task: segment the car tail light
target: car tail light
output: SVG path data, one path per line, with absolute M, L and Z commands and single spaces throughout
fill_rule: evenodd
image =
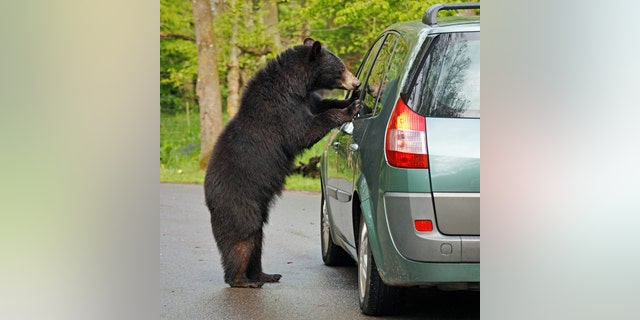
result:
M 433 224 L 431 220 L 415 220 L 414 222 L 415 228 L 417 231 L 422 232 L 429 232 L 433 231 Z
M 428 168 L 426 141 L 426 127 L 425 118 L 416 113 L 409 108 L 400 97 L 394 109 L 388 124 L 386 134 L 386 143 L 385 147 L 387 160 L 392 166 L 403 168 L 420 168 L 424 169 Z

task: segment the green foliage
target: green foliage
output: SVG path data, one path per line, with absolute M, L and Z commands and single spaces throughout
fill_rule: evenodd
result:
M 288 176 L 286 180 L 284 190 L 297 190 L 308 191 L 321 192 L 320 178 L 312 178 L 304 177 L 298 174 Z
M 190 106 L 197 111 L 193 91 L 193 83 L 197 77 L 197 48 L 194 42 L 184 38 L 194 38 L 193 19 L 190 1 L 161 0 L 161 16 L 160 33 L 165 36 L 160 40 L 160 58 L 161 112 L 171 114 L 186 110 L 186 103 L 191 102 Z
M 161 82 L 160 87 L 160 100 L 161 114 L 175 114 L 186 109 L 186 105 L 181 96 L 181 92 L 172 86 Z
M 303 19 L 308 19 L 310 27 L 310 36 L 317 40 L 327 43 L 328 48 L 344 59 L 350 69 L 354 70 L 369 46 L 385 28 L 396 22 L 421 19 L 426 9 L 432 4 L 446 2 L 460 2 L 458 1 L 425 1 L 407 0 L 403 1 L 385 0 L 355 1 L 325 0 L 307 0 L 305 6 L 300 10 Z M 454 15 L 453 11 L 443 11 L 439 15 Z
M 460 1 L 375 0 L 365 1 L 314 0 L 223 0 L 225 5 L 218 5 L 214 17 L 214 25 L 218 55 L 217 59 L 222 98 L 227 99 L 227 76 L 231 47 L 236 44 L 240 49 L 239 61 L 243 82 L 250 77 L 271 58 L 279 54 L 278 50 L 301 44 L 303 39 L 310 36 L 325 43 L 326 47 L 345 60 L 349 69 L 355 71 L 368 47 L 383 29 L 396 22 L 420 19 L 428 7 L 435 3 Z M 198 108 L 195 97 L 195 82 L 197 78 L 197 50 L 193 25 L 193 17 L 190 0 L 160 0 L 160 32 L 161 144 L 160 161 L 161 181 L 202 183 L 205 172 L 198 168 L 198 155 L 200 142 Z M 276 45 L 263 18 L 267 14 L 265 3 L 272 3 L 277 1 L 279 22 L 276 26 L 281 45 Z M 287 179 L 286 189 L 319 190 L 319 180 L 292 176 Z M 297 165 L 299 161 L 306 163 L 310 157 L 321 155 L 326 142 L 324 139 L 295 160 Z M 188 104 L 191 113 L 188 126 L 185 114 Z M 446 11 L 439 15 L 454 15 L 453 11 Z M 337 91 L 330 93 L 337 97 L 343 94 Z
M 160 163 L 170 167 L 176 167 L 180 165 L 183 160 L 189 161 L 198 162 L 200 144 L 199 117 L 198 113 L 193 113 L 187 118 L 186 114 L 180 113 L 181 114 L 171 115 L 161 114 L 160 133 Z
M 235 43 L 240 49 L 239 63 L 242 70 L 249 77 L 265 64 L 267 60 L 276 56 L 279 52 L 274 51 L 275 46 L 273 42 L 273 37 L 268 34 L 266 26 L 262 20 L 266 13 L 264 9 L 264 2 L 259 0 L 250 2 L 239 0 L 229 0 L 225 2 L 224 11 L 217 12 L 214 21 L 214 25 L 216 36 L 216 42 L 218 53 L 218 69 L 222 87 L 226 89 L 226 78 L 228 69 L 231 46 Z M 234 36 L 234 21 L 237 25 Z M 226 92 L 223 92 L 223 98 L 226 98 Z
M 195 37 L 193 26 L 193 18 L 191 5 L 191 1 L 177 0 L 160 0 L 160 33 L 180 34 L 188 36 Z
M 327 47 L 343 59 L 350 70 L 355 71 L 362 57 L 375 38 L 385 27 L 400 21 L 420 19 L 428 7 L 434 3 L 459 1 L 378 0 L 362 1 L 321 0 L 226 0 L 223 5 L 217 5 L 214 20 L 218 54 L 218 68 L 223 100 L 227 98 L 227 87 L 226 82 L 231 46 L 236 45 L 241 49 L 239 64 L 245 81 L 271 58 L 276 57 L 279 46 L 274 44 L 274 36 L 270 35 L 263 19 L 266 14 L 265 2 L 277 1 L 279 21 L 277 28 L 283 49 L 301 43 L 304 38 L 310 36 L 325 43 Z M 194 83 L 197 78 L 197 49 L 195 43 L 182 38 L 194 39 L 193 20 L 190 1 L 181 0 L 161 0 L 160 33 L 167 35 L 179 35 L 184 38 L 161 37 L 161 111 L 165 113 L 173 113 L 186 110 L 186 102 L 194 101 L 191 105 L 195 108 Z M 453 15 L 454 11 L 444 11 L 439 15 Z M 236 26 L 234 33 L 234 21 Z

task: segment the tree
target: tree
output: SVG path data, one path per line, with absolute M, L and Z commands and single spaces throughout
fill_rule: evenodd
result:
M 277 26 L 277 5 L 274 0 L 270 4 L 259 0 L 228 0 L 223 2 L 219 0 L 215 24 L 218 49 L 218 62 L 220 78 L 227 80 L 223 84 L 223 97 L 226 97 L 226 111 L 230 119 L 238 112 L 243 85 L 255 72 L 259 67 L 263 66 L 267 59 L 272 57 L 280 51 L 276 49 L 279 36 Z
M 296 20 L 307 20 L 310 26 L 309 35 L 315 39 L 325 42 L 330 48 L 334 52 L 344 60 L 350 69 L 355 69 L 366 51 L 383 29 L 396 22 L 411 20 L 420 20 L 428 7 L 434 3 L 455 2 L 450 0 L 441 1 L 435 0 L 405 0 L 401 1 L 387 0 L 352 1 L 330 0 L 304 0 L 304 4 L 300 10 L 301 17 Z M 444 16 L 456 15 L 461 13 L 454 11 L 441 11 L 439 15 Z M 466 12 L 462 14 L 472 14 L 475 12 Z
M 192 8 L 189 2 L 181 0 L 161 0 L 160 25 L 160 62 L 161 112 L 171 114 L 188 110 L 190 105 L 196 109 L 194 88 L 197 75 L 197 50 L 193 28 Z
M 239 11 L 238 0 L 231 0 L 229 6 L 228 13 L 231 19 L 231 34 L 229 40 L 230 47 L 229 52 L 229 60 L 227 64 L 228 68 L 227 79 L 227 112 L 229 118 L 233 117 L 238 111 L 240 103 L 240 64 L 239 59 L 241 52 L 240 48 L 238 46 L 238 29 Z
M 222 129 L 222 102 L 226 103 L 226 110 L 230 119 L 238 108 L 244 84 L 269 59 L 274 57 L 284 49 L 301 44 L 304 38 L 309 36 L 321 41 L 331 50 L 344 60 L 351 71 L 356 70 L 366 50 L 383 28 L 395 22 L 413 19 L 419 20 L 431 3 L 443 1 L 429 0 L 381 0 L 359 1 L 324 0 L 208 0 L 160 0 L 161 110 L 162 114 L 188 112 L 200 108 L 201 142 L 199 165 L 205 169 L 213 145 Z M 446 11 L 440 15 L 462 14 L 462 12 Z
M 204 169 L 207 165 L 214 145 L 222 130 L 222 100 L 221 96 L 217 65 L 217 56 L 214 32 L 213 17 L 210 0 L 192 0 L 192 7 L 194 19 L 194 25 L 198 50 L 198 76 L 196 84 L 196 94 L 200 108 L 200 128 L 201 144 L 199 160 L 200 168 Z
M 265 24 L 267 28 L 267 32 L 272 38 L 273 46 L 272 51 L 278 53 L 282 50 L 281 46 L 281 42 L 280 35 L 278 28 L 278 22 L 279 18 L 277 0 L 264 0 L 264 5 L 266 10 L 266 14 L 263 19 Z

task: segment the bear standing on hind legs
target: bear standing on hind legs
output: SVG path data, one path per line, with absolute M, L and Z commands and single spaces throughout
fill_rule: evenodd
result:
M 309 38 L 301 45 L 288 49 L 270 61 L 249 80 L 243 93 L 238 113 L 231 119 L 218 139 L 209 162 L 204 182 L 205 200 L 211 215 L 212 232 L 221 256 L 225 282 L 232 287 L 260 288 L 265 282 L 278 282 L 281 274 L 267 274 L 263 272 L 261 261 L 263 238 L 263 226 L 268 220 L 269 209 L 275 197 L 281 193 L 286 177 L 290 172 L 295 157 L 305 149 L 315 144 L 333 128 L 352 120 L 362 106 L 362 102 L 356 99 L 340 100 L 322 100 L 315 90 L 326 89 L 356 90 L 361 84 L 337 56 L 322 47 L 321 43 Z

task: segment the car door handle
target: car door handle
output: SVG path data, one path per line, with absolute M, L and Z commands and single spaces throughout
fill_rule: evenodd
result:
M 340 142 L 333 142 L 332 145 L 335 150 L 338 150 L 340 147 Z
M 349 149 L 353 152 L 358 151 L 359 147 L 359 145 L 355 143 L 349 145 Z

